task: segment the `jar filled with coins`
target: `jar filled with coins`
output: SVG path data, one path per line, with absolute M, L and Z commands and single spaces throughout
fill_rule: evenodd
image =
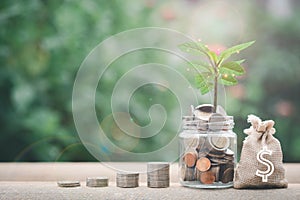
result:
M 215 113 L 213 113 L 213 106 L 209 104 L 204 104 L 192 109 L 192 115 L 183 117 L 182 131 L 179 136 L 180 147 L 179 168 L 180 183 L 184 186 L 199 188 L 223 188 L 232 187 L 233 185 L 234 170 L 236 162 L 236 135 L 232 130 L 234 126 L 233 118 L 232 116 L 228 116 L 222 107 L 218 106 Z

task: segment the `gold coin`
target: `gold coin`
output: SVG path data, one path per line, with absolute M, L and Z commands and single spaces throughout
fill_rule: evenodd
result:
M 205 157 L 203 157 L 199 159 L 198 160 L 196 164 L 197 169 L 202 172 L 204 172 L 208 170 L 209 170 L 210 166 L 211 168 L 211 163 L 209 159 Z

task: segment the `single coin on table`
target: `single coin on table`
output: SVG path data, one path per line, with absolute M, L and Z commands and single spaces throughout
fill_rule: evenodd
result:
M 59 187 L 79 187 L 80 185 L 80 181 L 58 181 L 57 183 Z
M 201 157 L 203 158 L 198 159 L 196 165 L 196 167 L 199 171 L 204 172 L 208 170 L 209 170 L 210 166 L 211 168 L 211 163 L 209 159 L 205 157 Z

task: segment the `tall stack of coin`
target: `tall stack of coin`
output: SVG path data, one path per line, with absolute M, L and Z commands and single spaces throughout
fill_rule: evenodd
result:
M 117 174 L 116 181 L 117 187 L 126 188 L 131 188 L 138 187 L 139 185 L 139 173 L 132 173 L 118 172 Z
M 217 111 L 219 113 L 212 113 L 213 109 L 213 105 L 205 104 L 192 109 L 193 116 L 187 116 L 183 117 L 183 130 L 195 130 L 199 131 L 199 134 L 190 134 L 190 132 L 185 132 L 181 134 L 182 139 L 181 146 L 181 161 L 180 159 L 181 180 L 189 182 L 192 181 L 197 181 L 203 184 L 226 183 L 233 181 L 234 163 L 235 162 L 234 153 L 230 148 L 232 143 L 230 136 L 219 132 L 225 131 L 225 132 L 233 126 L 233 118 L 226 115 L 225 111 L 222 107 L 218 106 Z
M 91 187 L 107 187 L 108 185 L 108 177 L 88 177 L 86 180 L 86 186 Z
M 153 188 L 164 188 L 169 187 L 170 179 L 169 170 L 170 166 L 169 163 L 165 162 L 149 162 L 147 165 L 147 183 L 148 187 Z

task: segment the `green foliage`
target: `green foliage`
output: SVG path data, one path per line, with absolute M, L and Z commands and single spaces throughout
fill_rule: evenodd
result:
M 206 73 L 196 74 L 195 77 L 195 82 L 198 89 L 199 87 L 201 94 L 205 94 L 209 92 L 212 88 L 213 87 L 212 80 L 212 73 L 208 72 Z
M 199 72 L 195 76 L 195 80 L 196 86 L 200 91 L 202 95 L 207 93 L 212 90 L 214 90 L 214 107 L 217 108 L 217 84 L 220 83 L 227 86 L 231 86 L 236 85 L 238 81 L 236 77 L 244 74 L 245 72 L 244 68 L 240 64 L 245 60 L 239 61 L 234 61 L 223 63 L 226 60 L 231 56 L 236 53 L 238 53 L 243 50 L 252 45 L 255 42 L 253 41 L 241 44 L 232 47 L 225 50 L 218 56 L 215 52 L 211 50 L 205 45 L 200 42 L 187 42 L 179 45 L 179 48 L 184 52 L 197 55 L 203 55 L 207 57 L 208 61 L 207 63 L 195 64 L 193 65 L 197 68 L 204 68 L 207 72 Z
M 227 58 L 229 49 L 218 54 L 219 63 L 214 55 L 206 55 L 207 47 L 201 43 L 191 43 L 189 47 L 182 47 L 184 51 L 188 49 L 196 56 L 208 57 L 221 66 L 233 61 L 243 66 L 247 72 L 244 78 L 239 79 L 239 85 L 226 88 L 226 111 L 235 118 L 235 131 L 238 136 L 239 153 L 244 138 L 243 129 L 249 126 L 246 121 L 246 115 L 253 113 L 264 119 L 274 119 L 276 131 L 275 137 L 280 140 L 283 150 L 285 162 L 299 162 L 300 136 L 299 132 L 300 90 L 299 66 L 300 60 L 299 35 L 300 1 L 285 1 L 292 4 L 285 17 L 271 9 L 273 1 L 236 1 L 233 5 L 231 1 L 222 0 L 222 10 L 216 8 L 218 1 L 153 1 L 87 0 L 83 1 L 33 0 L 22 1 L 0 0 L 0 102 L 1 146 L 0 161 L 94 161 L 95 159 L 86 151 L 77 135 L 72 116 L 71 103 L 72 89 L 77 70 L 85 57 L 100 42 L 115 34 L 129 29 L 149 26 L 166 27 L 190 34 L 190 30 L 207 42 L 212 41 L 231 44 L 256 38 L 257 42 L 255 47 L 244 53 L 236 54 L 239 50 L 233 49 L 232 57 Z M 101 80 L 97 91 L 95 108 L 100 122 L 111 113 L 109 97 L 116 81 L 124 74 L 126 66 L 133 66 L 140 63 L 159 62 L 163 63 L 162 52 L 155 54 L 142 54 L 129 60 L 125 59 L 115 63 L 110 73 Z M 176 98 L 156 87 L 140 88 L 130 105 L 134 119 L 141 125 L 147 125 L 151 119 L 146 111 L 154 103 L 162 103 L 166 110 L 177 110 Z M 135 152 L 148 152 L 164 145 L 179 131 L 172 129 L 174 124 L 170 123 L 166 125 L 164 142 L 159 137 L 155 137 L 140 143 Z M 196 84 L 206 85 L 202 93 L 213 90 L 213 79 L 208 79 L 207 74 L 193 75 L 192 70 L 186 72 Z M 192 57 L 189 68 L 195 68 L 199 72 L 214 72 L 209 63 Z M 225 7 L 239 10 L 240 19 L 226 18 L 217 18 L 215 11 L 222 11 L 222 17 L 226 17 L 232 12 Z M 171 9 L 175 15 L 174 20 L 165 20 L 161 16 L 165 9 Z M 235 84 L 236 75 L 223 80 L 221 75 L 219 79 L 221 84 Z M 227 72 L 241 73 L 241 69 L 232 69 L 220 69 L 219 73 L 233 75 Z M 233 56 L 246 58 L 248 62 L 244 64 Z M 204 17 L 209 29 L 199 22 Z M 110 123 L 105 124 L 111 130 Z M 229 38 L 226 42 L 221 38 Z M 173 62 L 171 67 L 177 67 Z M 236 22 L 240 25 L 235 27 Z
M 219 59 L 219 63 L 221 63 L 227 59 L 231 56 L 236 53 L 238 53 L 243 50 L 247 48 L 252 45 L 255 41 L 250 41 L 252 42 L 249 42 L 237 45 L 229 48 L 225 50 L 220 54 Z
M 0 161 L 91 161 L 95 160 L 87 151 L 83 145 L 73 145 L 80 143 L 74 124 L 72 114 L 72 91 L 75 75 L 81 63 L 89 52 L 100 42 L 110 36 L 130 28 L 136 28 L 142 23 L 146 25 L 148 16 L 146 7 L 135 14 L 140 15 L 139 19 L 129 14 L 129 10 L 121 3 L 117 1 L 109 1 L 101 0 L 96 2 L 91 0 L 83 1 L 74 0 L 70 1 L 43 0 L 14 1 L 2 0 L 0 7 L 0 89 L 1 93 L 0 97 L 1 147 Z M 98 118 L 100 122 L 109 112 L 109 103 L 106 98 L 101 105 L 96 105 L 97 113 L 105 113 Z M 109 79 L 105 84 L 107 88 L 111 87 L 113 80 Z M 102 96 L 109 96 L 107 89 L 100 91 Z M 141 8 L 143 3 L 130 2 Z M 153 140 L 146 145 L 153 145 Z
M 178 47 L 184 52 L 185 52 L 196 55 L 203 55 L 207 56 L 209 51 L 209 49 L 204 45 L 200 42 L 185 42 L 187 43 L 180 44 Z

